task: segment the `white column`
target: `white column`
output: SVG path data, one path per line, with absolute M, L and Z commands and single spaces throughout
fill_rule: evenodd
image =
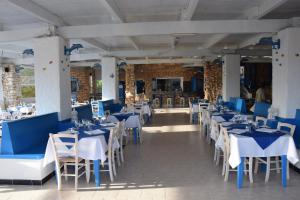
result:
M 2 58 L 0 58 L 0 108 L 3 109 L 4 109 L 5 105 L 4 106 L 5 101 L 4 103 L 4 98 L 3 83 L 3 77 L 4 69 L 3 69 L 1 61 L 2 61 Z
M 272 107 L 279 109 L 279 117 L 289 118 L 293 118 L 295 115 L 295 110 L 300 107 L 300 43 L 300 28 L 288 28 L 279 32 L 276 38 L 280 39 L 280 49 L 271 51 L 273 52 L 273 67 L 272 74 L 273 72 L 272 89 Z
M 105 57 L 101 59 L 102 73 L 101 71 L 102 79 L 102 99 L 105 100 L 112 99 L 117 100 L 119 95 L 118 87 L 119 83 L 119 78 L 117 66 L 117 62 L 116 58 L 112 57 Z
M 224 100 L 227 101 L 232 97 L 240 97 L 240 55 L 226 55 L 223 57 L 222 72 L 222 95 Z
M 59 112 L 59 120 L 63 120 L 71 118 L 71 98 L 70 73 L 69 60 L 64 54 L 64 47 L 67 46 L 67 42 L 63 38 L 56 36 L 52 37 L 34 39 L 34 60 L 35 80 L 36 102 L 37 114 L 44 114 L 54 112 Z

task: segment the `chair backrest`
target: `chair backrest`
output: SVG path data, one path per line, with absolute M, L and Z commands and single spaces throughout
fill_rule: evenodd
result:
M 230 140 L 229 135 L 227 129 L 228 128 L 221 127 L 221 130 L 220 131 L 223 136 L 224 148 L 224 154 L 227 158 L 228 160 L 230 153 Z
M 271 106 L 271 104 L 260 102 L 256 102 L 254 106 L 254 116 L 259 116 L 267 118 L 268 116 L 268 110 Z
M 290 136 L 294 137 L 293 136 L 296 128 L 296 126 L 288 123 L 278 122 L 277 129 L 280 130 L 286 131 L 289 132 Z
M 246 109 L 245 100 L 243 99 L 237 99 L 236 101 L 235 110 L 241 113 L 246 113 Z
M 256 115 L 255 120 L 259 125 L 266 125 L 267 123 L 267 118 L 259 116 L 257 116 Z
M 75 162 L 78 162 L 78 136 L 77 134 L 73 134 L 68 131 L 63 131 L 65 132 L 60 132 L 56 134 L 49 134 L 49 136 L 52 148 L 54 154 L 55 162 L 58 163 L 59 163 L 59 159 L 62 157 L 70 157 L 75 158 Z
M 110 133 L 108 143 L 108 156 L 112 156 L 113 149 L 113 145 L 115 138 L 116 137 L 119 126 L 119 122 L 117 125 L 117 126 L 110 129 Z

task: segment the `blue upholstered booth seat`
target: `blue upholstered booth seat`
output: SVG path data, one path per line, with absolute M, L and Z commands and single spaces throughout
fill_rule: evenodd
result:
M 4 122 L 2 126 L 2 136 L 1 151 L 0 158 L 25 159 L 43 159 L 45 151 L 49 136 L 49 133 L 56 133 L 58 129 L 58 117 L 57 113 L 51 113 L 47 114 L 19 120 L 7 122 Z
M 259 116 L 267 118 L 268 116 L 268 110 L 271 106 L 271 104 L 260 102 L 256 102 L 254 106 L 254 111 L 253 115 L 255 116 Z
M 78 120 L 82 121 L 81 120 L 83 119 L 92 121 L 91 120 L 93 119 L 93 116 L 91 104 L 86 104 L 88 105 L 84 105 L 76 107 L 75 108 L 76 112 L 77 110 L 78 116 Z
M 103 116 L 105 115 L 105 111 L 110 111 L 110 113 L 113 113 L 120 112 L 123 106 L 123 105 L 116 103 L 115 104 L 113 100 L 100 100 L 99 103 L 99 107 L 98 114 L 99 116 Z

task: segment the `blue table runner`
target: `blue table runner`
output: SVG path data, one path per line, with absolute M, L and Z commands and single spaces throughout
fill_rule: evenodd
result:
M 263 132 L 257 131 L 251 131 L 253 132 L 248 132 L 240 134 L 239 135 L 250 137 L 252 137 L 261 148 L 264 149 L 268 147 L 280 137 L 285 135 L 286 134 L 279 131 L 272 133 Z
M 121 113 L 123 114 L 111 114 L 114 116 L 120 121 L 123 121 L 124 119 L 127 120 L 130 116 L 139 115 L 139 113 L 123 113 L 125 114 Z

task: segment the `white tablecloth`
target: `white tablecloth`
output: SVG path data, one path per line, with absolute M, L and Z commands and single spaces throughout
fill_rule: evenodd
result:
M 104 135 L 97 135 L 99 136 L 95 136 L 87 137 L 83 138 L 78 141 L 78 153 L 80 158 L 90 160 L 101 160 L 101 162 L 106 162 L 104 161 L 108 158 L 107 157 L 105 153 L 108 149 L 107 143 L 106 143 Z M 50 143 L 50 140 L 48 140 L 48 143 L 46 148 L 46 152 L 44 158 L 43 165 L 45 166 L 50 163 L 55 161 L 52 146 Z M 65 152 L 71 151 L 65 147 L 61 149 L 59 150 Z
M 142 109 L 144 115 L 145 114 L 147 114 L 150 118 L 151 116 L 151 110 L 148 104 L 144 105 L 143 103 L 143 105 L 139 105 L 135 107 L 135 112 L 136 112 L 140 113 Z
M 237 167 L 240 163 L 241 161 L 241 157 L 267 157 L 276 156 L 287 155 L 287 159 L 293 164 L 295 164 L 299 161 L 294 141 L 292 137 L 288 135 L 281 136 L 268 147 L 266 149 L 262 149 L 256 142 L 253 138 L 240 135 L 231 134 L 230 137 L 230 148 L 231 148 L 230 152 L 229 163 L 233 168 Z
M 142 125 L 141 126 L 141 122 L 139 116 L 140 115 L 133 115 L 129 117 L 128 117 L 126 121 L 125 122 L 125 128 L 138 128 L 140 129 Z M 111 115 L 109 116 L 108 116 L 107 120 L 110 122 L 116 123 L 120 121 L 115 116 Z
M 28 114 L 32 112 L 33 112 L 33 108 L 31 107 L 22 107 L 18 110 L 23 114 Z

